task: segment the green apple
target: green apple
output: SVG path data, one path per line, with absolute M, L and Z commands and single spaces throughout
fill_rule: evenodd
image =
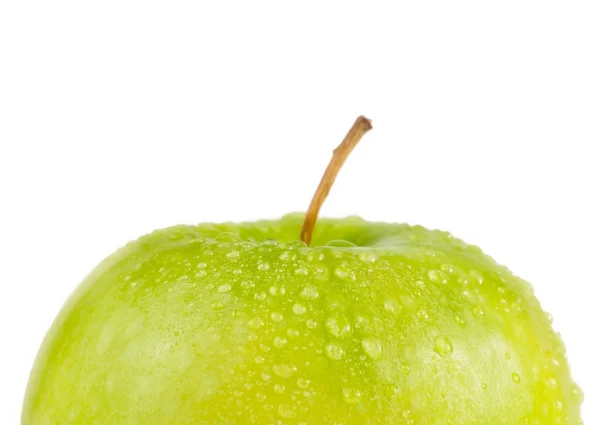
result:
M 373 223 L 358 218 L 320 219 L 309 237 L 310 247 L 298 240 L 305 214 L 291 214 L 279 220 L 172 227 L 151 233 L 122 248 L 98 266 L 69 299 L 44 340 L 31 375 L 22 414 L 22 425 L 110 425 L 333 424 L 494 425 L 580 425 L 581 391 L 571 378 L 563 345 L 529 285 L 474 247 L 444 232 L 403 224 Z

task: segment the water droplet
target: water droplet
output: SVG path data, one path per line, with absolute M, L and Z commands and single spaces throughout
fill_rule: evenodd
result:
M 269 289 L 269 293 L 274 296 L 284 296 L 286 291 L 284 286 L 282 285 L 271 285 Z
M 305 267 L 299 267 L 294 271 L 295 275 L 300 276 L 307 276 L 308 274 L 308 269 Z
M 448 282 L 448 278 L 447 274 L 441 271 L 437 270 L 429 270 L 428 273 L 428 277 L 430 281 L 436 283 L 447 284 Z
M 434 348 L 437 353 L 441 356 L 447 356 L 453 353 L 453 347 L 451 341 L 446 337 L 442 335 L 439 335 L 434 338 Z
M 359 403 L 362 396 L 362 392 L 360 390 L 353 388 L 344 388 L 342 391 L 343 398 L 346 403 L 349 404 L 354 404 Z
M 255 286 L 254 282 L 250 281 L 242 281 L 240 285 L 242 288 L 246 289 L 250 289 L 255 287 Z
M 326 246 L 331 247 L 350 248 L 355 247 L 357 246 L 353 243 L 349 241 L 345 240 L 332 240 L 326 244 Z
M 316 320 L 312 319 L 308 319 L 306 322 L 308 328 L 312 329 L 316 328 L 318 324 Z
M 289 378 L 294 373 L 296 368 L 293 366 L 288 365 L 284 364 L 281 364 L 273 366 L 273 372 L 278 376 L 282 378 Z
M 284 251 L 279 257 L 280 260 L 285 261 L 289 261 L 294 259 L 295 256 L 296 255 L 288 251 Z
M 288 328 L 286 332 L 287 335 L 291 338 L 297 338 L 299 335 L 299 331 L 296 329 L 292 328 Z
M 482 307 L 478 305 L 475 305 L 472 309 L 472 314 L 476 317 L 480 318 L 484 316 L 484 311 Z
M 403 410 L 401 413 L 401 414 L 403 418 L 407 418 L 411 415 L 411 411 L 407 409 L 408 410 Z
M 512 381 L 516 384 L 519 384 L 521 382 L 521 378 L 519 374 L 515 373 L 513 373 L 511 377 Z
M 429 316 L 426 310 L 422 309 L 417 312 L 417 317 L 422 320 L 425 320 L 429 318 Z
M 304 305 L 296 303 L 292 308 L 293 312 L 297 315 L 302 315 L 306 313 L 306 308 Z
M 370 264 L 375 262 L 378 258 L 375 254 L 371 252 L 365 251 L 366 252 L 361 252 L 359 255 L 359 260 L 363 262 L 364 263 Z
M 257 400 L 260 402 L 264 402 L 266 399 L 267 398 L 265 394 L 260 392 L 257 392 L 256 395 Z
M 550 324 L 552 324 L 554 320 L 552 314 L 547 312 L 546 315 L 548 320 Z
M 213 309 L 218 310 L 222 309 L 224 307 L 223 304 L 223 303 L 216 301 L 212 303 L 211 306 Z
M 286 389 L 285 385 L 279 384 L 275 384 L 273 387 L 274 392 L 281 394 L 283 394 L 284 393 Z
M 276 336 L 273 341 L 274 346 L 278 348 L 280 348 L 284 347 L 287 343 L 287 339 L 279 336 Z
M 226 293 L 231 291 L 232 288 L 230 284 L 224 284 L 218 287 L 218 292 L 222 293 Z
M 281 313 L 277 312 L 272 312 L 270 315 L 271 319 L 275 322 L 278 323 L 282 321 L 283 320 L 283 316 Z
M 293 418 L 297 415 L 296 414 L 292 407 L 288 405 L 283 404 L 279 404 L 278 407 L 278 413 L 282 418 L 286 418 L 288 419 Z
M 511 354 L 510 352 L 506 352 L 505 351 L 504 356 L 507 360 L 510 360 L 511 358 Z
M 382 358 L 383 354 L 383 348 L 381 343 L 378 339 L 372 338 L 367 338 L 362 340 L 361 344 L 366 354 L 374 360 L 378 360 Z
M 408 363 L 404 362 L 402 362 L 401 366 L 401 370 L 405 376 L 410 374 L 410 367 Z
M 264 363 L 265 359 L 264 357 L 260 356 L 256 356 L 254 359 L 254 360 L 256 364 L 260 364 Z
M 339 346 L 335 344 L 331 343 L 326 345 L 326 353 L 327 357 L 333 360 L 339 360 L 343 357 L 344 353 L 344 349 Z
M 305 389 L 310 385 L 310 380 L 303 378 L 298 378 L 297 382 L 297 386 L 300 388 Z
M 347 318 L 343 314 L 339 312 L 327 318 L 325 322 L 325 326 L 328 332 L 332 335 L 343 340 L 351 335 L 352 331 L 351 325 Z
M 240 256 L 240 252 L 236 250 L 229 251 L 226 255 L 227 258 L 232 259 L 238 258 Z
M 207 267 L 207 263 L 203 262 L 199 262 L 196 267 L 198 269 L 203 269 Z
M 346 264 L 342 264 L 337 267 L 336 267 L 334 271 L 334 275 L 338 278 L 344 280 L 352 280 L 352 281 L 356 280 L 356 276 L 353 270 Z
M 552 377 L 549 377 L 546 381 L 546 387 L 551 390 L 555 390 L 559 387 L 558 386 L 556 379 Z
M 265 271 L 269 270 L 270 268 L 270 267 L 269 263 L 263 262 L 258 264 L 258 270 Z
M 312 300 L 316 299 L 319 295 L 319 294 L 318 290 L 314 287 L 310 286 L 305 286 L 300 293 L 300 297 L 306 300 Z
M 199 278 L 204 277 L 207 275 L 207 271 L 202 269 L 197 271 L 196 270 L 195 277 Z
M 582 390 L 577 384 L 573 383 L 571 387 L 571 397 L 574 402 L 578 404 L 582 403 L 584 399 L 584 395 Z
M 487 383 L 483 382 L 481 386 L 483 390 L 487 390 L 488 386 Z
M 395 304 L 393 300 L 392 300 L 389 299 L 384 302 L 384 309 L 389 312 L 394 313 L 395 313 L 396 309 Z
M 265 291 L 255 292 L 254 297 L 255 299 L 260 301 L 265 300 L 267 296 L 265 292 L 263 292 Z
M 477 270 L 471 270 L 470 272 L 469 270 L 469 274 L 479 285 L 483 284 L 484 279 L 482 273 Z
M 256 318 L 250 319 L 248 323 L 248 326 L 253 329 L 258 329 L 264 326 L 264 321 L 261 319 L 257 317 Z
M 456 314 L 454 318 L 456 323 L 460 326 L 464 326 L 465 322 L 465 321 L 461 316 L 457 315 Z

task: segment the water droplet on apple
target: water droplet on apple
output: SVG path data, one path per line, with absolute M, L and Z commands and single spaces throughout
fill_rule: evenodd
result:
M 238 258 L 240 256 L 240 252 L 236 250 L 229 251 L 226 255 L 227 258 L 232 259 Z
M 316 299 L 319 295 L 318 291 L 315 287 L 311 286 L 305 286 L 300 293 L 300 297 L 306 300 L 312 300 Z
M 447 356 L 453 353 L 453 346 L 450 340 L 446 337 L 442 335 L 439 335 L 434 338 L 434 348 L 437 353 L 441 356 Z
M 261 291 L 256 293 L 255 292 L 254 297 L 255 299 L 260 301 L 265 300 L 267 296 L 265 292 L 263 291 Z
M 274 366 L 273 367 L 273 372 L 278 376 L 282 378 L 286 378 L 286 379 L 292 376 L 292 374 L 296 371 L 296 367 L 292 365 L 283 364 L 279 364 Z
M 296 329 L 292 328 L 288 328 L 286 332 L 287 335 L 291 338 L 297 338 L 299 335 L 299 331 Z
M 281 296 L 285 295 L 286 291 L 284 286 L 282 285 L 271 285 L 269 289 L 269 293 L 274 296 Z
M 360 402 L 362 396 L 362 392 L 360 390 L 353 388 L 345 388 L 342 390 L 343 400 L 348 404 L 355 404 Z
M 394 313 L 395 313 L 396 309 L 395 302 L 392 300 L 389 299 L 384 302 L 384 309 L 389 312 Z
M 422 309 L 417 312 L 417 317 L 422 320 L 425 320 L 429 318 L 429 316 L 426 310 L 424 309 Z
M 366 251 L 367 252 L 361 252 L 359 255 L 359 260 L 364 263 L 369 264 L 371 264 L 375 262 L 378 258 L 374 253 Z
M 552 377 L 549 377 L 546 381 L 546 387 L 551 390 L 555 390 L 559 387 L 558 386 L 556 379 Z
M 274 392 L 280 394 L 286 393 L 285 392 L 286 388 L 285 385 L 279 384 L 275 384 L 273 387 Z
M 287 343 L 287 339 L 283 337 L 277 336 L 273 339 L 273 343 L 276 348 L 280 348 L 284 347 Z
M 258 364 L 263 364 L 265 362 L 265 358 L 261 356 L 256 356 L 254 359 L 255 363 Z
M 407 409 L 401 412 L 402 417 L 405 418 L 409 418 L 411 414 L 411 411 Z
M 283 261 L 291 261 L 295 259 L 296 258 L 296 254 L 289 251 L 284 251 L 284 252 L 280 254 L 279 259 Z
M 216 301 L 212 303 L 211 306 L 214 310 L 219 310 L 223 308 L 223 303 L 219 302 L 220 301 Z
M 265 271 L 269 270 L 270 268 L 270 267 L 269 263 L 263 262 L 258 264 L 258 270 Z
M 350 323 L 344 314 L 340 312 L 336 312 L 331 316 L 327 318 L 325 322 L 325 326 L 328 332 L 332 335 L 338 338 L 344 339 L 350 336 L 352 332 L 352 328 Z
M 299 377 L 296 383 L 299 388 L 306 389 L 310 384 L 310 380 L 301 377 L 300 379 Z
M 297 315 L 302 315 L 306 313 L 306 308 L 304 305 L 297 303 L 292 307 L 293 312 Z
M 472 313 L 475 317 L 482 318 L 484 315 L 485 314 L 483 309 L 481 306 L 477 305 L 474 305 L 472 309 Z
M 464 326 L 465 322 L 465 321 L 461 316 L 457 315 L 456 314 L 454 318 L 456 323 L 461 326 Z
M 356 281 L 356 274 L 354 270 L 346 264 L 341 264 L 341 265 L 335 268 L 334 273 L 335 276 L 340 279 L 348 281 Z
M 282 418 L 286 418 L 288 419 L 296 417 L 296 413 L 291 406 L 283 404 L 279 404 L 278 407 L 278 413 Z
M 571 396 L 572 400 L 578 404 L 582 403 L 584 399 L 584 395 L 582 390 L 581 389 L 577 384 L 573 383 L 571 387 Z
M 408 363 L 404 362 L 402 362 L 401 366 L 401 370 L 405 376 L 410 374 L 410 367 Z
M 469 274 L 479 285 L 483 284 L 484 279 L 482 273 L 477 270 L 471 270 L 470 272 L 469 270 Z
M 515 372 L 516 373 L 513 373 L 511 377 L 512 381 L 516 384 L 519 384 L 521 382 L 521 378 L 520 375 Z
M 257 392 L 256 395 L 256 399 L 260 402 L 264 402 L 267 398 L 265 394 L 261 392 Z
M 261 319 L 257 317 L 256 318 L 250 319 L 248 323 L 248 325 L 251 329 L 255 329 L 256 330 L 264 326 L 264 321 Z
M 367 338 L 362 340 L 361 344 L 366 354 L 374 360 L 378 360 L 382 358 L 383 354 L 383 348 L 381 343 L 378 339 L 372 338 Z
M 441 271 L 437 270 L 429 270 L 428 273 L 428 277 L 430 281 L 434 283 L 447 284 L 448 282 L 448 275 L 445 273 Z
M 250 289 L 255 287 L 255 286 L 254 282 L 250 281 L 242 281 L 240 285 L 242 288 L 246 289 Z
M 326 244 L 326 246 L 331 247 L 350 248 L 355 247 L 357 246 L 353 243 L 349 241 L 345 240 L 332 240 Z
M 283 315 L 279 312 L 272 312 L 270 315 L 271 319 L 275 322 L 278 323 L 282 321 L 283 319 Z
M 327 357 L 333 360 L 339 360 L 343 358 L 344 352 L 343 348 L 333 343 L 331 343 L 326 345 L 325 349 Z
M 222 293 L 226 293 L 231 291 L 232 288 L 230 284 L 223 284 L 218 287 L 218 292 Z
M 308 269 L 305 267 L 299 267 L 294 271 L 295 275 L 300 276 L 307 276 L 308 274 Z
M 316 320 L 312 319 L 308 319 L 306 322 L 308 328 L 312 329 L 316 328 L 318 324 Z

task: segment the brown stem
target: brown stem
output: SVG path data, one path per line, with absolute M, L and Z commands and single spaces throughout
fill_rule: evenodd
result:
M 333 151 L 333 155 L 329 164 L 326 169 L 313 197 L 306 214 L 302 228 L 300 237 L 303 242 L 310 245 L 314 228 L 316 223 L 319 211 L 327 196 L 341 168 L 349 155 L 360 140 L 372 127 L 370 120 L 363 116 L 359 116 L 354 123 L 339 146 Z

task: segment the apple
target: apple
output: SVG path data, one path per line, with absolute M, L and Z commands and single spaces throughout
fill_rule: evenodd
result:
M 290 214 L 280 219 L 245 223 L 182 225 L 153 232 L 124 247 L 100 264 L 70 297 L 46 336 L 32 371 L 22 413 L 22 425 L 196 424 L 319 424 L 510 425 L 581 425 L 580 410 L 583 394 L 571 378 L 564 346 L 529 285 L 474 247 L 445 232 L 404 224 L 374 223 L 355 217 L 317 220 L 317 214 L 343 161 L 371 124 L 361 116 L 338 149 L 306 214 Z

